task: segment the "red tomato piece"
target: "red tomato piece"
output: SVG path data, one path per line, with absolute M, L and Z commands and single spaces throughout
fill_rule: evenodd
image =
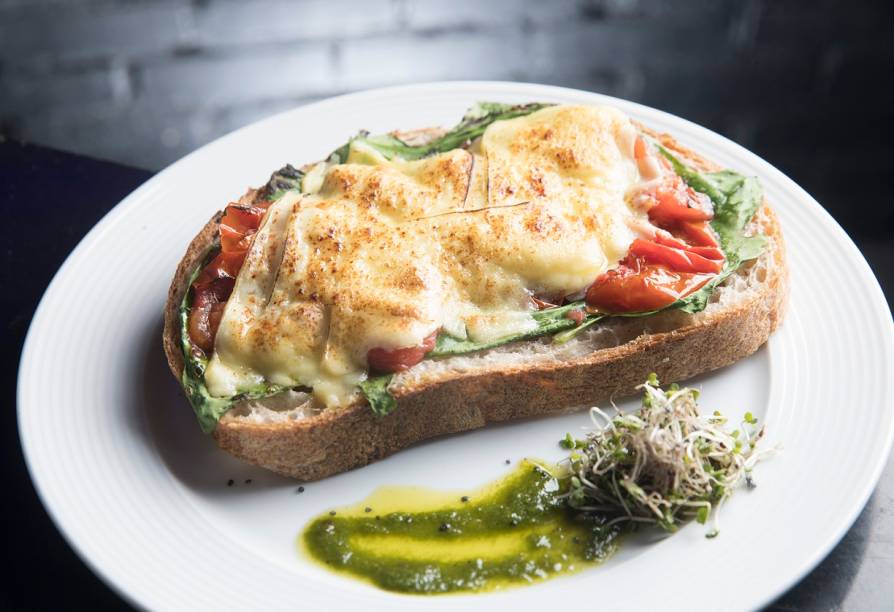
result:
M 256 230 L 260 225 L 262 219 L 267 209 L 255 206 L 243 206 L 235 204 L 230 204 L 226 209 L 221 221 L 221 226 L 227 226 L 238 232 L 243 233 L 250 230 Z
M 225 305 L 230 295 L 254 235 L 259 227 L 269 205 L 265 202 L 257 206 L 244 206 L 232 204 L 226 208 L 219 227 L 221 250 L 205 267 L 192 284 L 193 302 L 188 320 L 188 331 L 193 344 L 207 353 L 213 350 L 214 340 Z
M 599 277 L 588 289 L 586 297 L 587 304 L 607 313 L 644 312 L 662 308 L 702 287 L 714 275 L 683 272 L 671 270 L 661 265 L 652 265 L 628 258 L 627 262 Z
M 718 242 L 716 236 L 708 223 L 704 222 L 684 222 L 676 225 L 673 229 L 684 237 L 691 245 L 701 246 L 718 247 Z
M 422 361 L 426 353 L 434 349 L 437 335 L 437 330 L 423 340 L 422 345 L 395 349 L 373 348 L 368 351 L 367 358 L 370 370 L 379 373 L 393 373 L 406 370 Z
M 243 233 L 236 230 L 228 226 L 221 225 L 220 230 L 221 248 L 224 253 L 240 253 L 244 255 L 247 251 L 251 243 L 251 239 L 257 230 L 251 229 L 247 230 Z
M 188 331 L 193 344 L 208 354 L 213 350 L 215 336 L 223 313 L 223 309 L 235 283 L 235 278 L 221 277 L 212 280 L 198 288 L 193 287 L 194 294 L 191 308 L 188 319 Z
M 575 323 L 579 325 L 585 320 L 586 314 L 583 309 L 578 308 L 568 311 L 566 314 L 566 318 L 570 319 Z
M 685 242 L 676 238 L 671 234 L 665 230 L 661 230 L 659 229 L 654 236 L 653 241 L 661 245 L 679 249 L 686 249 L 691 248 Z
M 707 259 L 719 261 L 723 261 L 725 257 L 722 251 L 718 247 L 698 246 L 691 246 L 686 248 L 687 252 L 698 255 Z
M 202 289 L 216 280 L 225 278 L 234 279 L 238 274 L 244 260 L 244 253 L 224 253 L 222 250 L 216 257 L 209 262 L 196 279 L 193 284 L 194 289 Z
M 669 228 L 681 223 L 695 221 L 707 221 L 714 217 L 709 198 L 687 186 L 678 175 L 668 175 L 663 183 L 657 187 L 652 195 L 655 204 L 649 211 L 650 221 L 662 227 Z
M 220 223 L 221 249 L 225 252 L 247 251 L 253 235 L 258 229 L 266 211 L 265 208 L 230 205 L 226 209 Z
M 630 247 L 629 254 L 650 264 L 663 264 L 675 271 L 697 273 L 719 273 L 722 269 L 722 258 L 718 261 L 687 250 L 671 247 L 637 238 L 633 242 Z

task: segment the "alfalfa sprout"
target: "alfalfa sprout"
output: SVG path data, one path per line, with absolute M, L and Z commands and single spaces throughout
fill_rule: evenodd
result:
M 666 391 L 661 389 L 656 376 L 652 373 L 646 382 L 637 388 L 643 391 L 642 409 L 635 414 L 623 414 L 616 410 L 613 416 L 596 407 L 590 410 L 595 427 L 582 441 L 569 435 L 560 443 L 573 451 L 568 459 L 570 470 L 567 500 L 576 509 L 606 517 L 606 526 L 619 525 L 655 524 L 671 532 L 692 519 L 705 525 L 712 518 L 712 525 L 706 535 L 713 538 L 719 532 L 718 511 L 734 490 L 744 482 L 750 489 L 755 486 L 751 473 L 757 463 L 775 450 L 758 451 L 757 447 L 766 430 L 750 412 L 746 413 L 738 429 L 729 427 L 727 418 L 717 411 L 709 415 L 699 415 L 697 402 L 699 391 L 671 384 Z

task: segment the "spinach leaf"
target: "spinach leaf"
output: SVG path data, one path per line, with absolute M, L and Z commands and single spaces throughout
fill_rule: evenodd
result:
M 341 162 L 347 159 L 352 142 L 361 142 L 375 149 L 387 159 L 391 159 L 396 156 L 409 161 L 416 160 L 432 155 L 449 151 L 463 146 L 483 134 L 487 127 L 497 121 L 528 115 L 549 105 L 540 103 L 514 105 L 490 102 L 479 102 L 468 110 L 459 124 L 447 133 L 431 142 L 423 145 L 410 145 L 392 134 L 373 135 L 363 132 L 330 155 L 330 161 Z
M 393 411 L 396 406 L 396 401 L 387 388 L 393 378 L 392 374 L 371 377 L 359 384 L 361 391 L 368 401 L 373 413 L 379 416 L 384 416 Z
M 554 333 L 576 327 L 578 325 L 566 316 L 568 311 L 583 306 L 583 302 L 576 302 L 562 306 L 534 312 L 530 315 L 537 324 L 536 328 L 485 342 L 478 342 L 468 339 L 459 339 L 443 332 L 437 336 L 435 348 L 425 356 L 427 357 L 444 357 L 483 350 L 507 344 L 512 342 L 534 338 L 540 336 Z
M 590 314 L 579 324 L 575 327 L 571 329 L 557 333 L 553 338 L 553 342 L 560 344 L 567 342 L 584 330 L 603 319 L 607 315 L 601 314 Z
M 305 173 L 301 170 L 295 168 L 290 164 L 287 165 L 273 173 L 265 186 L 266 199 L 271 200 L 277 200 L 288 191 L 295 190 L 300 190 Z
M 674 156 L 665 148 L 658 144 L 659 150 L 671 163 L 676 173 L 691 187 L 697 191 L 708 195 L 715 204 L 725 201 L 726 197 L 725 193 L 719 189 L 717 183 L 709 180 L 703 175 L 689 168 Z

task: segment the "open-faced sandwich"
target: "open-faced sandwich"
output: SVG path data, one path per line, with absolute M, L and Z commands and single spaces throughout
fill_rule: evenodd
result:
M 247 461 L 296 478 L 317 479 L 380 459 L 423 439 L 506 420 L 560 412 L 632 393 L 651 371 L 667 384 L 733 363 L 758 349 L 781 321 L 786 294 L 786 270 L 780 229 L 756 179 L 725 170 L 611 107 L 483 103 L 471 108 L 457 127 L 378 135 L 361 133 L 321 162 L 278 170 L 266 185 L 248 192 L 210 220 L 190 244 L 173 278 L 165 313 L 164 346 L 171 370 L 181 383 L 204 431 L 212 433 L 222 448 Z

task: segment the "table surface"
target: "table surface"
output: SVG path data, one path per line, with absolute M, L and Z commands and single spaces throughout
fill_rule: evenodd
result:
M 126 604 L 91 572 L 64 541 L 39 502 L 24 465 L 13 407 L 19 356 L 30 320 L 42 293 L 64 259 L 91 227 L 125 196 L 152 175 L 147 171 L 8 141 L 0 143 L 0 201 L 10 220 L 3 250 L 2 295 L 3 320 L 7 321 L 3 374 L 7 398 L 2 429 L 3 477 L 7 503 L 0 504 L 5 530 L 7 568 L 0 580 L 0 609 L 55 609 L 75 603 L 97 610 L 127 608 Z M 886 610 L 894 603 L 894 497 L 894 461 L 890 460 L 877 489 L 847 535 L 815 570 L 767 609 L 772 610 Z M 885 271 L 888 253 L 869 252 L 873 269 Z M 883 286 L 890 299 L 894 286 Z M 25 227 L 37 227 L 40 231 L 24 232 Z

